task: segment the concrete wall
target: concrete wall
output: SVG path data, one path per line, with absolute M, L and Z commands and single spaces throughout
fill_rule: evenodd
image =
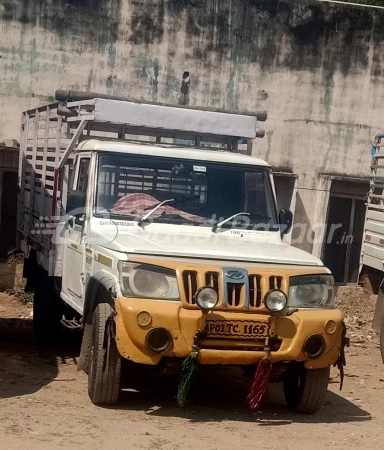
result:
M 312 224 L 323 220 L 327 197 L 324 193 L 324 173 L 362 177 L 368 175 L 370 162 L 370 141 L 375 132 L 383 127 L 384 64 L 382 58 L 384 47 L 384 9 L 305 0 L 36 0 L 3 0 L 0 5 L 0 138 L 17 138 L 21 111 L 53 100 L 52 96 L 57 88 L 88 90 L 174 104 L 186 101 L 190 104 L 235 109 L 268 109 L 269 115 L 266 139 L 255 141 L 254 154 L 266 159 L 277 169 L 299 174 L 296 220 Z M 182 97 L 180 90 L 184 71 L 191 73 L 189 95 Z M 302 243 L 303 248 L 312 250 L 312 243 Z

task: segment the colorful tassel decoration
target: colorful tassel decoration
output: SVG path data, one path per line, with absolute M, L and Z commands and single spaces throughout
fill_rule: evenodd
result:
M 198 369 L 198 360 L 199 348 L 197 345 L 193 345 L 191 353 L 187 356 L 183 362 L 182 367 L 180 379 L 178 387 L 177 397 L 177 401 L 180 407 L 184 407 L 188 402 L 190 398 L 196 376 Z
M 265 348 L 265 355 L 258 365 L 254 378 L 252 383 L 250 392 L 248 396 L 248 400 L 249 406 L 253 409 L 258 408 L 265 394 L 270 379 L 270 375 L 272 370 L 272 364 L 270 354 L 269 340 L 267 337 Z

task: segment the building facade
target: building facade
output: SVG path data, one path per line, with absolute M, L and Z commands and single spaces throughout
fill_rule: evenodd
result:
M 86 90 L 153 101 L 240 110 L 267 110 L 266 137 L 255 141 L 253 154 L 265 159 L 274 167 L 279 206 L 294 208 L 295 224 L 291 237 L 292 243 L 323 258 L 334 272 L 339 282 L 356 281 L 364 215 L 364 199 L 367 192 L 372 138 L 383 126 L 384 63 L 382 57 L 384 49 L 384 8 L 308 0 L 112 0 L 4 0 L 0 6 L 0 138 L 18 138 L 21 112 L 52 101 L 56 89 Z

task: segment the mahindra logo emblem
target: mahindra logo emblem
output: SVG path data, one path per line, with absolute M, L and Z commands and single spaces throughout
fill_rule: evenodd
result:
M 233 280 L 240 280 L 244 278 L 244 274 L 242 272 L 234 270 L 226 272 L 226 277 Z

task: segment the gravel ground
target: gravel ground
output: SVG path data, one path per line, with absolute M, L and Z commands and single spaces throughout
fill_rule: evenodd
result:
M 374 299 L 363 294 L 362 290 L 342 288 L 338 295 L 340 304 L 346 311 L 352 345 L 347 351 L 346 377 L 343 392 L 339 391 L 338 371 L 333 370 L 327 400 L 318 414 L 311 416 L 296 415 L 288 411 L 283 398 L 281 384 L 270 385 L 260 411 L 252 412 L 248 410 L 245 400 L 250 384 L 238 370 L 225 368 L 202 369 L 200 377 L 203 381 L 192 403 L 185 409 L 180 409 L 174 400 L 175 384 L 172 378 L 154 378 L 141 392 L 124 390 L 120 404 L 112 408 L 100 408 L 91 404 L 87 395 L 87 376 L 76 368 L 80 337 L 75 333 L 65 334 L 63 342 L 59 347 L 38 347 L 33 338 L 29 305 L 23 305 L 14 297 L 0 294 L 0 422 L 1 448 L 14 449 L 125 449 L 129 448 L 156 449 L 226 449 L 249 448 L 276 449 L 345 449 L 381 449 L 384 438 L 384 369 L 379 352 L 377 336 L 370 328 L 374 305 Z

